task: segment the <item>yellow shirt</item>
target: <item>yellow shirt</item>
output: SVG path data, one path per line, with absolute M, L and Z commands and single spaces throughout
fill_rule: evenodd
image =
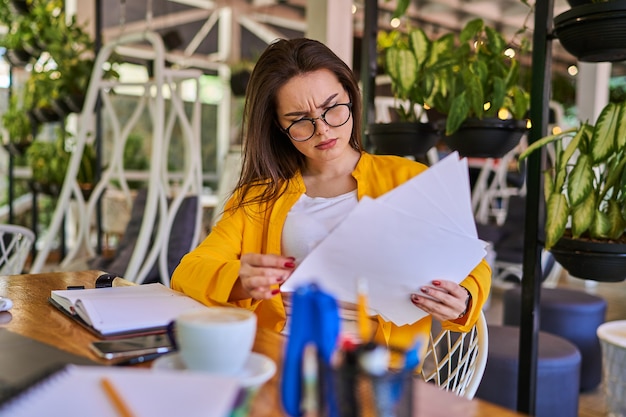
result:
M 226 205 L 225 213 L 204 241 L 195 249 L 183 257 L 173 274 L 171 282 L 172 288 L 182 292 L 208 305 L 226 305 L 232 289 L 238 277 L 240 266 L 240 256 L 245 253 L 280 254 L 282 230 L 289 210 L 306 190 L 301 174 L 297 174 L 286 185 L 285 193 L 273 202 L 240 208 L 232 212 L 227 209 L 232 206 L 232 199 Z M 427 169 L 425 165 L 400 157 L 363 153 L 352 175 L 357 180 L 357 195 L 359 200 L 364 196 L 375 198 L 387 192 Z M 460 283 L 472 294 L 472 303 L 466 315 L 460 320 L 443 323 L 443 327 L 459 331 L 468 331 L 479 316 L 480 310 L 488 296 L 491 283 L 491 270 L 484 260 Z M 287 315 L 280 294 L 268 300 L 241 300 L 230 304 L 255 311 L 258 317 L 258 325 L 282 332 Z M 418 334 L 428 335 L 431 325 L 431 318 L 427 317 L 413 324 L 399 327 L 380 319 L 376 337 L 400 348 L 407 348 Z

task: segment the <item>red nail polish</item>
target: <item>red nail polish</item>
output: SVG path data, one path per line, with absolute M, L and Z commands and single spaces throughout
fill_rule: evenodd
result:
M 293 262 L 285 262 L 284 266 L 287 268 L 293 268 L 295 267 L 295 263 Z
M 412 295 L 411 296 L 411 301 L 414 303 L 418 303 L 420 300 L 419 296 L 418 296 L 414 294 Z
M 271 294 L 272 296 L 276 295 L 280 293 L 280 289 L 273 289 L 271 292 Z
M 435 286 L 440 286 L 441 284 L 441 282 L 437 280 L 433 280 L 435 281 L 432 281 L 432 284 Z

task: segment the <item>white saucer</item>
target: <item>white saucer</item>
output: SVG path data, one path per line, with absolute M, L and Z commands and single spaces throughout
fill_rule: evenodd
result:
M 244 366 L 244 368 L 234 375 L 240 382 L 243 387 L 254 387 L 259 386 L 271 378 L 276 373 L 276 364 L 268 357 L 264 355 L 252 352 Z M 178 352 L 165 355 L 158 358 L 153 362 L 152 369 L 159 370 L 187 370 Z

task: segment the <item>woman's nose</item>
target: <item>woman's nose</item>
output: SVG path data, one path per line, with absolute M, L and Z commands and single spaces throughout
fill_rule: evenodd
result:
M 321 116 L 315 120 L 315 130 L 317 134 L 323 134 L 327 132 L 330 127 Z

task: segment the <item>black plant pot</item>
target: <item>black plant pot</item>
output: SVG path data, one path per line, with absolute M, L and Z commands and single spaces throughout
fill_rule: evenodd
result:
M 554 257 L 572 276 L 583 279 L 605 282 L 619 282 L 626 280 L 626 244 L 622 243 L 593 241 L 585 239 L 573 239 L 569 237 L 562 237 L 550 250 Z
M 527 129 L 525 120 L 503 120 L 496 118 L 488 118 L 482 119 L 470 118 L 465 121 L 456 132 L 449 136 L 444 136 L 443 139 L 445 143 L 451 150 L 456 151 L 462 156 L 466 157 L 489 158 L 501 158 L 517 146 Z M 441 124 L 445 125 L 445 121 Z
M 41 108 L 34 108 L 28 111 L 29 116 L 34 123 L 44 123 L 57 122 L 63 120 L 63 115 L 61 115 L 51 107 L 43 107 Z
M 230 84 L 233 95 L 237 97 L 241 97 L 245 96 L 247 86 L 251 73 L 251 72 L 246 70 L 246 71 L 235 72 L 231 74 Z
M 29 52 L 22 48 L 16 49 L 10 49 L 5 51 L 5 57 L 10 64 L 17 67 L 22 67 L 27 65 L 33 57 Z
M 27 14 L 29 13 L 31 8 L 27 2 L 26 0 L 10 0 L 8 3 L 9 8 L 13 14 L 18 14 L 22 15 Z
M 423 160 L 424 155 L 435 145 L 440 136 L 440 133 L 433 123 L 394 122 L 392 123 L 385 123 L 369 124 L 367 133 L 369 142 L 372 146 L 372 152 L 378 154 L 386 154 L 402 156 L 413 156 L 417 160 Z
M 27 149 L 32 143 L 32 136 L 22 140 L 18 142 L 14 142 L 12 141 L 4 144 L 4 148 L 14 157 L 19 157 L 25 155 Z
M 592 62 L 613 62 L 626 60 L 626 0 L 616 0 L 608 2 L 584 4 L 573 8 L 559 15 L 554 18 L 554 32 L 565 49 L 581 61 Z
M 73 93 L 63 97 L 63 100 L 69 111 L 69 112 L 80 113 L 82 110 L 85 102 L 86 96 L 84 93 Z

